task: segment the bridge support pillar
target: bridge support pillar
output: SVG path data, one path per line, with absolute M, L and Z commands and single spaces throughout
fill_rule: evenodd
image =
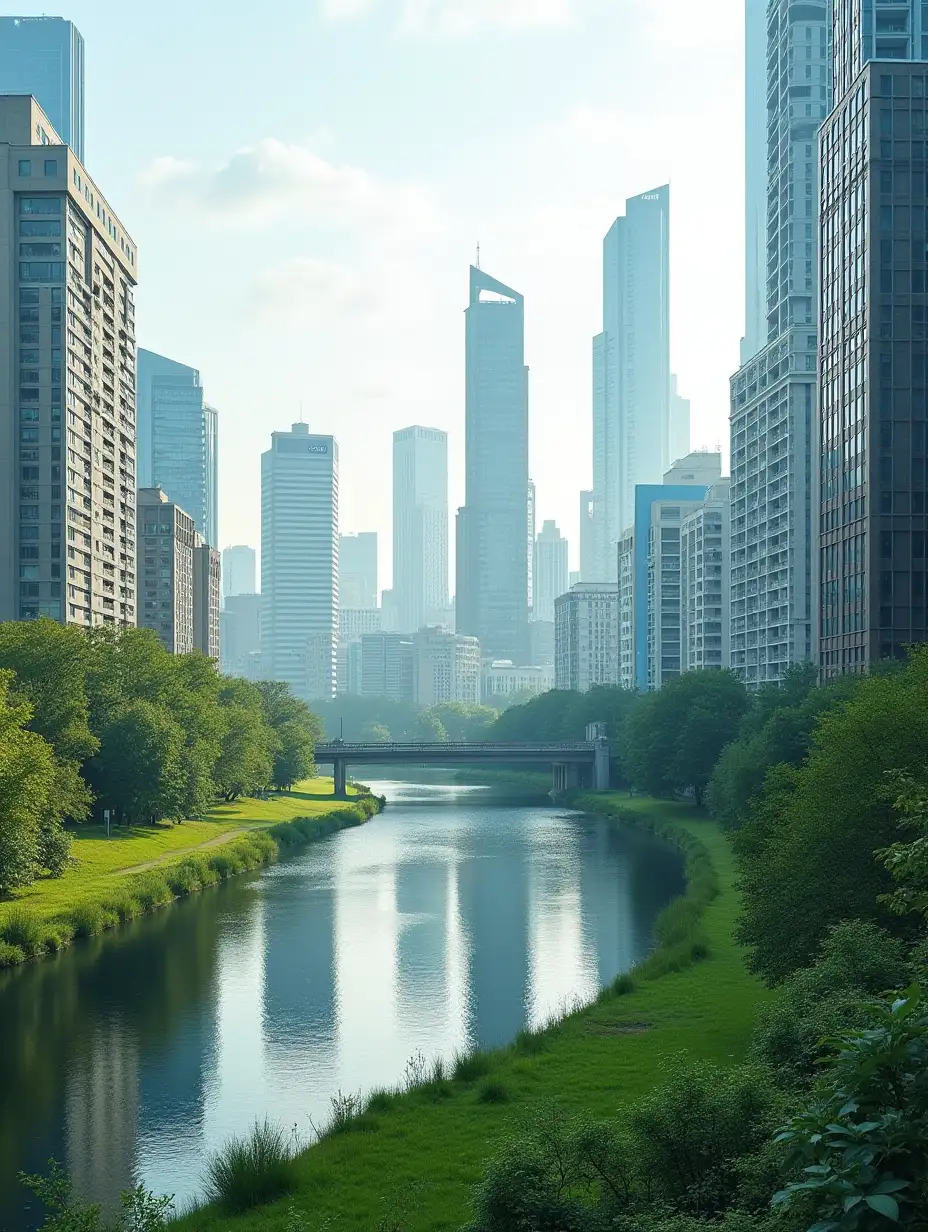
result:
M 343 759 L 336 759 L 334 763 L 334 771 L 335 797 L 339 799 L 347 799 L 347 762 Z
M 610 786 L 610 751 L 608 739 L 599 739 L 596 743 L 595 758 L 593 770 L 593 789 L 598 792 L 608 790 Z
M 553 763 L 552 768 L 552 792 L 556 795 L 561 794 L 566 788 L 566 767 L 560 763 Z

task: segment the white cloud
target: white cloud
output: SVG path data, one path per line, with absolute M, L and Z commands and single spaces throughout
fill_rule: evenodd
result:
M 271 137 L 237 151 L 221 166 L 210 169 L 169 157 L 157 158 L 138 175 L 138 184 L 145 189 L 171 187 L 178 201 L 190 202 L 230 222 L 247 225 L 263 223 L 296 209 L 309 218 L 343 227 L 376 225 L 397 231 L 433 232 L 437 224 L 429 190 L 417 185 L 392 184 L 378 180 L 362 169 L 329 161 L 307 145 L 287 143 Z
M 575 19 L 579 0 L 383 0 L 395 12 L 398 28 L 405 33 L 459 36 L 469 34 L 480 28 L 492 26 L 509 30 L 566 25 Z M 321 0 L 321 11 L 324 18 L 331 21 L 350 20 L 365 16 L 378 7 L 378 0 Z

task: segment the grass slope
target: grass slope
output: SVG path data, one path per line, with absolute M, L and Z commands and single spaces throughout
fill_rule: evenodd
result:
M 181 1223 L 187 1230 L 228 1227 L 236 1232 L 284 1232 L 292 1226 L 291 1206 L 304 1217 L 307 1232 L 343 1232 L 390 1227 L 416 1232 L 458 1227 L 470 1217 L 471 1190 L 489 1156 L 532 1107 L 553 1100 L 571 1113 L 608 1118 L 656 1084 L 667 1058 L 685 1050 L 693 1057 L 733 1063 L 742 1057 L 765 991 L 747 971 L 732 934 L 738 906 L 731 849 L 719 829 L 684 805 L 612 797 L 612 808 L 631 807 L 658 826 L 694 835 L 714 866 L 719 892 L 701 915 L 698 935 L 709 946 L 706 959 L 652 980 L 635 979 L 636 989 L 628 995 L 607 994 L 539 1037 L 524 1037 L 508 1049 L 482 1059 L 484 1072 L 471 1081 L 433 1082 L 404 1096 L 379 1097 L 349 1131 L 331 1135 L 298 1159 L 299 1186 L 293 1196 L 228 1221 L 212 1208 L 189 1214 Z

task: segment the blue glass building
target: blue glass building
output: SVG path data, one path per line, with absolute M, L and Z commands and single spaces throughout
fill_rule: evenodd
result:
M 834 0 L 834 83 L 836 100 L 842 99 L 864 65 L 871 60 L 915 60 L 928 58 L 928 5 L 921 0 Z
M 198 531 L 210 546 L 218 547 L 218 416 L 216 410 L 205 403 L 199 372 L 195 369 L 150 351 L 139 349 L 137 391 L 137 483 L 140 488 L 160 486 L 170 499 L 193 518 Z
M 84 40 L 72 22 L 56 17 L 5 17 L 0 17 L 0 94 L 33 95 L 54 126 L 58 134 L 72 149 L 80 161 L 84 163 Z

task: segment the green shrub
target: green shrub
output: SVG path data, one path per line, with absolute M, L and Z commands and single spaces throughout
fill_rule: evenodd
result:
M 70 912 L 70 921 L 76 938 L 86 938 L 97 934 L 103 931 L 109 926 L 106 915 L 99 903 L 91 902 L 83 902 L 75 905 Z
M 478 1088 L 477 1093 L 478 1102 L 488 1104 L 500 1104 L 508 1102 L 509 1098 L 508 1089 L 504 1083 L 497 1079 L 490 1078 L 483 1081 Z
M 45 934 L 45 948 L 48 953 L 56 953 L 68 947 L 74 939 L 74 924 L 69 918 L 58 918 L 46 925 Z
M 26 961 L 26 953 L 19 947 L 11 944 L 5 941 L 0 940 L 0 968 L 15 966 L 20 964 Z
M 228 1213 L 237 1214 L 274 1200 L 292 1191 L 297 1183 L 294 1144 L 281 1127 L 266 1120 L 262 1123 L 256 1122 L 247 1138 L 230 1138 L 221 1149 L 210 1156 L 207 1162 L 205 1195 L 208 1202 L 217 1204 Z
M 0 932 L 0 940 L 23 951 L 28 958 L 40 954 L 45 947 L 45 935 L 43 926 L 33 914 L 23 907 L 15 907 L 10 910 Z
M 630 973 L 623 973 L 616 977 L 611 986 L 612 992 L 617 996 L 622 996 L 629 995 L 635 991 L 636 986 L 634 978 Z
M 127 888 L 122 887 L 101 900 L 101 907 L 105 912 L 115 914 L 119 922 L 124 923 L 136 918 L 143 913 L 144 908 L 137 898 L 132 895 Z
M 370 1112 L 378 1112 L 382 1113 L 391 1111 L 394 1105 L 396 1095 L 386 1090 L 378 1090 L 371 1093 L 367 1101 L 366 1110 Z
M 522 1055 L 535 1056 L 547 1051 L 548 1043 L 545 1033 L 521 1030 L 513 1041 L 513 1048 Z
M 489 1073 L 492 1067 L 490 1058 L 485 1052 L 475 1051 L 467 1054 L 461 1053 L 455 1054 L 452 1072 L 452 1077 L 455 1082 L 469 1083 L 473 1082 Z
M 173 901 L 175 896 L 170 887 L 163 873 L 150 870 L 133 876 L 129 882 L 129 887 L 133 895 L 137 900 L 144 911 L 149 911 Z

